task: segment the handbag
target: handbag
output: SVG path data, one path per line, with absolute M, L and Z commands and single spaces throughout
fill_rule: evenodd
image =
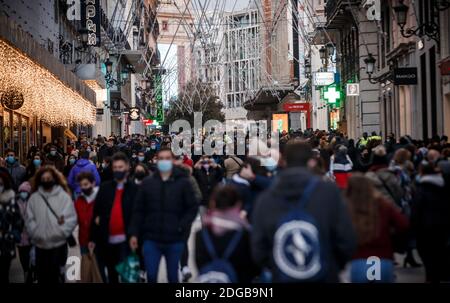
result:
M 80 282 L 83 283 L 103 283 L 103 282 L 97 263 L 96 259 L 95 254 L 91 253 L 84 255 L 82 255 L 81 262 L 81 273 L 80 278 L 81 278 Z
M 64 224 L 65 220 L 64 221 L 64 216 L 58 216 L 54 210 L 50 205 L 48 201 L 45 196 L 40 193 L 39 194 L 42 198 L 46 204 L 50 211 L 55 217 L 56 218 L 59 225 L 60 225 Z M 67 245 L 68 243 L 69 247 L 73 247 L 77 246 L 77 243 L 75 238 L 72 234 L 66 239 L 67 241 Z

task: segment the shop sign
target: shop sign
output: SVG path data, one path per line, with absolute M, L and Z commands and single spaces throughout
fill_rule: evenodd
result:
M 394 84 L 397 85 L 417 85 L 418 81 L 418 76 L 417 69 L 418 68 L 415 67 L 411 68 L 398 68 L 394 69 Z
M 348 83 L 346 87 L 346 95 L 349 96 L 358 96 L 360 95 L 359 90 L 359 83 Z
M 101 42 L 100 17 L 100 0 L 82 0 L 81 5 L 81 19 L 83 27 L 88 30 L 88 37 L 87 46 L 100 46 Z
M 131 121 L 139 121 L 140 119 L 140 109 L 136 107 L 134 107 L 129 110 L 129 116 Z
M 314 72 L 313 84 L 316 86 L 327 86 L 333 84 L 335 81 L 335 74 L 332 72 L 316 72 L 315 74 Z
M 283 108 L 285 112 L 294 112 L 309 111 L 310 103 L 304 102 L 302 103 L 287 103 L 283 104 Z

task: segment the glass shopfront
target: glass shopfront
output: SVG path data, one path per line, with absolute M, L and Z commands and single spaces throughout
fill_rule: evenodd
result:
M 23 164 L 27 157 L 27 153 L 30 146 L 34 145 L 34 132 L 30 118 L 17 112 L 11 111 L 4 108 L 0 113 L 0 140 L 2 143 L 0 146 L 0 152 L 3 157 L 6 150 L 9 149 L 13 149 Z

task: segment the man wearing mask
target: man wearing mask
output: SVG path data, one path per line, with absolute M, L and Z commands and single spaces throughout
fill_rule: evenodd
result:
M 63 172 L 64 170 L 65 163 L 64 162 L 64 157 L 58 151 L 56 146 L 52 145 L 49 152 L 46 156 L 45 163 L 45 165 L 53 165 L 58 171 Z
M 223 176 L 222 169 L 219 165 L 217 165 L 213 159 L 208 157 L 209 156 L 204 156 L 195 164 L 194 168 L 193 175 L 197 181 L 199 186 L 202 193 L 202 205 L 206 206 L 208 204 L 210 195 L 217 184 L 221 181 Z
M 96 247 L 100 271 L 105 282 L 114 283 L 118 283 L 118 276 L 115 269 L 116 265 L 123 261 L 129 253 L 127 237 L 129 233 L 127 227 L 130 226 L 130 221 L 136 192 L 139 190 L 135 183 L 128 180 L 130 165 L 128 157 L 124 154 L 119 152 L 113 156 L 112 161 L 113 180 L 102 183 L 99 189 L 93 211 L 93 219 L 90 236 L 91 238 L 90 249 Z M 105 273 L 106 268 L 108 272 L 108 277 Z
M 25 180 L 26 174 L 26 168 L 19 163 L 15 156 L 15 152 L 12 150 L 7 150 L 5 158 L 5 166 L 12 179 L 13 183 L 13 190 L 17 190 L 18 186 Z
M 158 273 L 161 256 L 165 257 L 167 268 L 168 282 L 173 283 L 178 283 L 178 269 L 181 256 L 194 219 L 198 210 L 198 202 L 195 197 L 188 175 L 180 169 L 173 166 L 174 156 L 171 150 L 163 147 L 157 154 L 157 170 L 152 177 L 144 179 L 137 194 L 129 228 L 131 250 L 136 250 L 138 246 L 138 237 L 143 246 L 144 259 L 148 282 L 153 283 L 157 282 Z
M 89 160 L 89 152 L 85 150 L 80 153 L 81 154 L 80 158 L 73 167 L 70 172 L 67 181 L 70 187 L 74 193 L 78 194 L 81 192 L 79 185 L 77 181 L 77 176 L 82 172 L 90 172 L 95 178 L 97 184 L 101 184 L 101 180 L 96 166 L 93 162 Z

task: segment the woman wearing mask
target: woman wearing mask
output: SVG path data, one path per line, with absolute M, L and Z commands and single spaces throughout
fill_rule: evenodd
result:
M 33 283 L 35 274 L 35 270 L 34 266 L 31 261 L 30 255 L 32 248 L 32 246 L 29 240 L 29 236 L 24 225 L 22 230 L 20 243 L 18 245 L 18 249 L 20 262 L 24 272 L 25 283 Z M 23 183 L 19 186 L 18 193 L 16 200 L 20 210 L 21 215 L 23 220 L 26 221 L 26 210 L 28 202 L 31 192 L 31 185 L 28 181 Z
M 113 173 L 111 165 L 111 157 L 105 157 L 98 170 L 100 175 L 100 180 L 102 180 L 102 182 L 110 181 L 113 180 Z
M 64 168 L 63 173 L 66 178 L 69 176 L 71 170 L 74 166 L 77 160 L 76 156 L 74 155 L 70 155 Z
M 26 169 L 26 180 L 29 180 L 34 177 L 35 173 L 39 170 L 42 165 L 43 160 L 40 153 L 38 152 L 36 152 L 33 157 Z
M 149 176 L 149 171 L 147 167 L 144 164 L 140 163 L 135 166 L 133 175 L 133 179 L 136 185 L 140 185 L 144 179 L 145 177 Z
M 351 283 L 361 283 L 374 282 L 368 280 L 367 273 L 371 263 L 366 261 L 371 257 L 376 257 L 381 260 L 380 279 L 375 282 L 388 283 L 394 282 L 393 246 L 392 235 L 392 231 L 399 233 L 405 232 L 408 227 L 408 220 L 400 211 L 397 207 L 385 199 L 381 193 L 377 192 L 371 180 L 361 174 L 357 173 L 350 177 L 347 189 L 345 193 L 349 206 L 350 215 L 357 234 L 358 242 L 357 250 L 353 257 L 351 264 Z
M 64 282 L 64 277 L 63 270 L 66 263 L 68 250 L 67 245 L 67 238 L 71 235 L 77 224 L 77 218 L 75 209 L 67 185 L 64 180 L 62 175 L 53 167 L 47 166 L 40 169 L 36 174 L 33 185 L 33 192 L 28 202 L 26 214 L 26 225 L 31 241 L 36 246 L 36 262 L 37 278 L 39 283 L 57 283 Z
M 202 193 L 202 205 L 206 206 L 208 204 L 209 198 L 213 190 L 218 183 L 222 180 L 223 174 L 221 167 L 215 163 L 215 161 L 207 156 L 203 156 L 195 165 L 194 168 L 193 175 L 197 181 L 199 186 Z
M 12 182 L 10 176 L 5 172 L 0 172 L 0 252 L 0 284 L 9 283 L 9 274 L 11 262 L 16 256 L 16 244 L 19 240 L 23 225 L 22 219 L 18 205 L 15 200 L 15 194 L 12 188 Z

